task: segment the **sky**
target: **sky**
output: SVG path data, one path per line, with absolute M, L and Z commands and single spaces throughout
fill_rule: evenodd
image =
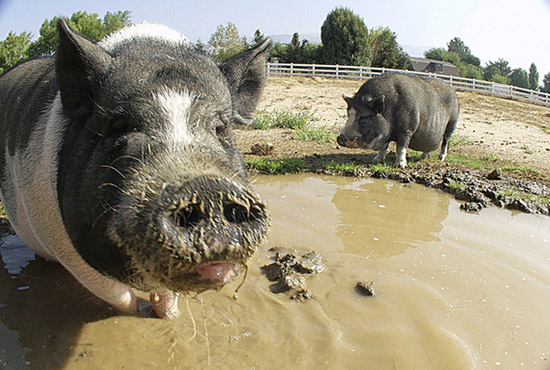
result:
M 0 0 L 0 41 L 11 31 L 18 33 L 25 31 L 30 32 L 36 39 L 42 22 L 55 16 L 69 16 L 78 10 L 98 14 L 102 17 L 109 11 L 130 10 L 133 23 L 145 21 L 165 24 L 181 32 L 194 42 L 200 39 L 205 43 L 220 24 L 235 23 L 240 34 L 250 39 L 258 28 L 267 36 L 285 34 L 319 34 L 321 26 L 329 12 L 339 6 L 347 7 L 363 19 L 368 28 L 387 27 L 396 33 L 400 44 L 413 56 L 422 56 L 420 51 L 433 47 L 444 47 L 453 37 L 459 37 L 471 50 L 472 54 L 481 59 L 482 64 L 501 58 L 507 60 L 512 68 L 521 68 L 528 70 L 531 63 L 535 63 L 541 78 L 550 71 L 550 0 L 417 0 L 413 1 L 395 0 L 349 0 L 345 1 L 315 0 L 279 0 L 275 1 L 255 0 L 158 0 L 152 1 L 130 0 L 71 0 Z

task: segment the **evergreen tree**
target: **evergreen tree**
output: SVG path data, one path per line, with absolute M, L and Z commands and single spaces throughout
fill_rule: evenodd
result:
M 321 38 L 323 46 L 323 58 L 325 63 L 330 64 L 353 65 L 370 65 L 371 57 L 368 42 L 368 30 L 363 20 L 349 9 L 341 7 L 337 7 L 328 14 L 321 28 Z
M 550 72 L 549 72 L 545 75 L 544 76 L 543 81 L 543 85 L 541 89 L 542 92 L 550 93 Z
M 525 88 L 529 88 L 529 77 L 528 72 L 521 68 L 515 68 L 510 75 L 510 84 L 518 87 Z
M 536 65 L 532 62 L 529 69 L 529 88 L 533 90 L 537 90 L 539 87 L 539 74 Z

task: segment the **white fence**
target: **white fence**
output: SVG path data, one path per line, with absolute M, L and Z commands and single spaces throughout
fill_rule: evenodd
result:
M 358 66 L 325 65 L 307 64 L 267 63 L 267 76 L 313 77 L 318 77 L 342 79 L 350 79 L 365 80 L 377 75 L 387 72 L 396 72 L 439 79 L 447 83 L 456 90 L 467 91 L 472 91 L 486 94 L 520 100 L 543 105 L 550 106 L 550 94 L 517 87 L 493 82 L 452 76 L 433 73 L 418 72 L 406 70 L 396 70 L 384 68 L 378 68 Z

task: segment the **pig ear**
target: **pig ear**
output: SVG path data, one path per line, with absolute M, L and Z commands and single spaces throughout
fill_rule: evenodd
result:
M 353 98 L 349 97 L 345 95 L 342 95 L 342 97 L 346 102 L 348 106 L 348 108 L 354 106 L 354 102 Z
M 385 108 L 385 97 L 386 96 L 382 95 L 380 96 L 372 99 L 366 104 L 369 109 L 377 114 L 383 112 Z
M 65 20 L 61 19 L 58 22 L 59 43 L 56 58 L 56 76 L 58 81 L 63 108 L 64 113 L 70 117 L 82 117 L 91 113 L 93 106 L 93 90 L 100 82 L 110 62 L 111 57 L 102 49 L 87 39 L 79 35 L 69 27 Z
M 253 115 L 260 98 L 266 79 L 266 63 L 268 55 L 272 45 L 272 41 L 268 38 L 266 41 L 254 48 L 243 52 L 232 57 L 222 63 L 219 67 L 229 83 L 233 102 L 233 119 L 236 123 L 249 125 L 252 123 Z

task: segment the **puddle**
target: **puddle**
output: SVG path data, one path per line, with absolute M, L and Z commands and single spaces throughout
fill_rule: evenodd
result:
M 550 369 L 550 251 L 550 218 L 516 213 L 495 208 L 486 208 L 478 215 L 461 212 L 456 201 L 447 194 L 420 186 L 382 180 L 298 175 L 255 178 L 255 188 L 268 200 L 272 216 L 272 227 L 269 239 L 251 262 L 248 277 L 235 299 L 233 293 L 242 280 L 234 282 L 219 292 L 208 292 L 179 303 L 182 316 L 171 322 L 118 315 L 84 289 L 57 264 L 35 257 L 24 248 L 16 237 L 4 238 L 0 246 L 3 262 L 0 271 L 0 368 L 70 368 L 155 368 L 270 369 L 274 368 L 381 369 L 496 369 L 505 368 Z M 324 272 L 307 276 L 306 285 L 314 297 L 304 302 L 289 300 L 289 293 L 273 294 L 269 289 L 271 283 L 260 272 L 260 267 L 272 261 L 267 250 L 272 247 L 292 247 L 302 254 L 314 250 L 323 256 Z M 372 282 L 376 293 L 374 297 L 361 296 L 354 288 L 357 282 Z

